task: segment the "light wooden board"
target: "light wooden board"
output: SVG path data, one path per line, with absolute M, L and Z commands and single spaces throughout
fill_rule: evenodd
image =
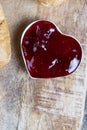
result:
M 0 2 L 2 5 L 8 22 L 11 35 L 12 57 L 10 62 L 7 66 L 0 70 L 0 130 L 80 130 L 81 125 L 84 112 L 84 108 L 86 92 L 87 76 L 87 2 L 84 0 L 68 0 L 60 6 L 54 6 L 47 7 L 40 5 L 37 1 L 33 0 L 0 0 Z M 25 69 L 24 62 L 23 62 L 20 50 L 20 39 L 22 32 L 27 25 L 33 21 L 38 19 L 43 19 L 50 20 L 58 25 L 62 32 L 68 34 L 75 36 L 80 42 L 83 50 L 83 56 L 82 61 L 79 67 L 76 72 L 69 76 L 61 78 L 44 80 L 37 80 L 39 79 L 34 80 L 29 77 Z

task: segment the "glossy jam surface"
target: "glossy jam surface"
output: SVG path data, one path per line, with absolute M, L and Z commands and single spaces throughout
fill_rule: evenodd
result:
M 70 74 L 74 71 L 75 71 L 79 64 L 80 64 L 82 53 L 81 48 L 78 42 L 74 38 L 65 35 L 60 32 L 55 25 L 48 21 L 38 21 L 30 25 L 30 26 L 26 31 L 24 34 L 22 42 L 22 49 L 26 64 L 26 65 L 31 76 L 35 78 L 52 78 L 69 75 Z

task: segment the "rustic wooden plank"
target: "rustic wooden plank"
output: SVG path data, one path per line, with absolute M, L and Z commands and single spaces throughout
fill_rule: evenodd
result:
M 80 125 L 81 127 L 82 122 L 86 92 L 87 65 L 86 61 L 87 49 L 87 26 L 86 22 L 87 16 L 87 4 L 85 0 L 66 0 L 62 5 L 52 6 L 48 6 L 50 7 L 40 5 L 37 1 L 27 0 L 0 0 L 4 10 L 10 29 L 12 42 L 11 41 L 12 51 L 12 58 L 10 63 L 4 68 L 0 70 L 0 129 L 5 130 L 62 130 L 80 130 Z M 82 46 L 83 52 L 83 56 L 81 64 L 77 71 L 71 75 L 67 77 L 54 79 L 44 80 L 34 80 L 28 77 L 25 68 L 21 55 L 20 48 L 20 39 L 22 32 L 27 25 L 33 21 L 39 19 L 43 19 L 50 20 L 56 23 L 63 32 L 74 36 L 80 41 Z

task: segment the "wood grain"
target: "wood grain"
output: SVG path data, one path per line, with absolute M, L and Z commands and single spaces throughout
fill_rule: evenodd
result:
M 2 4 L 9 26 L 11 34 L 12 58 L 10 63 L 4 68 L 0 72 L 0 130 L 80 130 L 82 123 L 86 93 L 86 89 L 87 83 L 86 79 L 87 77 L 87 58 L 86 60 L 87 52 L 87 25 L 86 21 L 87 17 L 87 2 L 84 0 L 69 0 L 64 3 L 60 6 L 59 5 L 55 7 L 51 6 L 47 7 L 40 4 L 34 0 L 4 0 L 0 0 L 1 5 Z M 46 80 L 42 80 L 38 79 L 34 80 L 29 77 L 25 69 L 24 62 L 23 62 L 20 50 L 20 38 L 23 31 L 26 26 L 33 21 L 39 19 L 43 19 L 50 20 L 58 25 L 62 32 L 68 34 L 75 36 L 80 42 L 83 50 L 83 55 L 81 64 L 75 73 L 71 75 L 66 77 Z

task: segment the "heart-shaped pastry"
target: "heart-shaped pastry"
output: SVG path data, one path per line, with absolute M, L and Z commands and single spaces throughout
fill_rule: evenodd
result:
M 75 71 L 79 65 L 81 60 L 82 54 L 81 46 L 80 45 L 78 41 L 74 37 L 67 35 L 63 34 L 56 25 L 49 21 L 41 20 L 43 21 L 38 20 L 40 21 L 36 21 L 30 24 L 24 31 L 21 38 L 21 49 L 24 60 L 27 70 L 32 78 L 52 78 L 64 76 L 68 75 Z
M 6 19 L 4 15 L 3 9 L 0 3 L 0 69 L 9 63 L 9 62 L 11 58 L 11 51 L 10 38 L 10 34 L 8 26 Z
M 38 0 L 41 4 L 45 6 L 54 5 L 60 5 L 67 0 Z

